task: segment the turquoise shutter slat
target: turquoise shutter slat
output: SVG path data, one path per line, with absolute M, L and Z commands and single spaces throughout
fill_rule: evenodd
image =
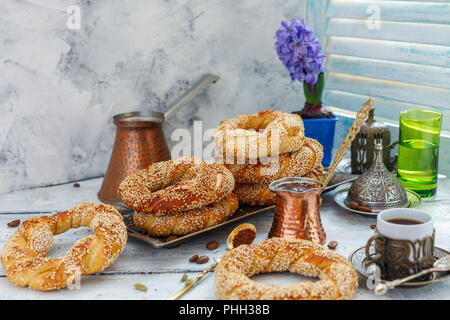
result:
M 385 60 L 364 58 L 334 54 L 330 54 L 328 58 L 327 67 L 327 72 L 340 73 L 345 73 L 354 75 L 394 81 L 406 82 L 419 85 L 433 86 L 439 88 L 450 89 L 450 68 L 444 68 L 435 66 Z
M 331 1 L 327 9 L 327 18 L 340 18 L 367 19 L 368 15 L 367 10 L 372 6 L 377 6 L 380 10 L 381 18 L 385 21 L 394 21 L 417 22 L 424 23 L 428 22 L 433 23 L 443 23 L 450 24 L 450 4 L 446 1 L 439 2 L 413 1 L 356 1 L 352 0 L 348 1 Z

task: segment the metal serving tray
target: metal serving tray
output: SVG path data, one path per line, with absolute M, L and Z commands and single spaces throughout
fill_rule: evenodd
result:
M 158 237 L 149 235 L 135 226 L 133 220 L 133 210 L 129 208 L 121 201 L 118 201 L 112 204 L 123 216 L 125 224 L 126 224 L 129 236 L 145 242 L 156 248 L 173 248 L 199 235 L 225 226 L 234 222 L 239 221 L 257 214 L 270 212 L 274 209 L 275 205 L 265 206 L 240 206 L 238 210 L 227 220 L 219 224 L 184 236 L 180 236 L 173 240 L 167 241 L 167 237 Z M 346 173 L 336 172 L 333 176 L 330 182 L 330 185 L 325 188 L 324 192 L 329 191 L 340 185 L 354 180 L 357 176 L 350 175 Z
M 128 233 L 129 236 L 145 242 L 156 248 L 173 248 L 199 235 L 222 227 L 232 223 L 252 216 L 259 213 L 270 212 L 274 207 L 274 205 L 268 206 L 260 206 L 256 207 L 246 206 L 241 207 L 227 220 L 219 224 L 184 236 L 180 236 L 173 240 L 167 242 L 167 237 L 158 237 L 149 235 L 135 226 L 133 220 L 133 211 L 121 204 L 115 203 L 114 205 L 123 215 L 124 221 L 127 227 Z

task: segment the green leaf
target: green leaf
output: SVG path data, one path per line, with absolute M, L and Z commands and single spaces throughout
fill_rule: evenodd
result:
M 318 79 L 316 83 L 315 88 L 314 94 L 312 98 L 313 102 L 311 102 L 315 105 L 320 105 L 321 103 L 322 94 L 324 87 L 324 73 L 322 72 L 320 72 L 318 76 Z
M 312 98 L 309 90 L 308 83 L 307 84 L 304 80 L 303 85 L 304 93 L 306 101 L 311 103 L 312 102 Z

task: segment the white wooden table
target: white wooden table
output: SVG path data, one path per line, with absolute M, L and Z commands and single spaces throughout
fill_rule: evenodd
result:
M 67 289 L 51 292 L 40 292 L 27 288 L 17 287 L 8 281 L 2 268 L 0 272 L 0 300 L 7 299 L 165 299 L 182 288 L 183 284 L 180 280 L 185 273 L 192 279 L 222 255 L 226 250 L 226 238 L 230 231 L 242 221 L 201 236 L 174 249 L 157 249 L 130 237 L 122 254 L 114 264 L 101 273 L 83 277 L 79 289 Z M 7 227 L 8 222 L 15 219 L 23 220 L 34 215 L 47 215 L 70 208 L 85 201 L 98 201 L 96 195 L 102 180 L 98 178 L 79 182 L 81 188 L 74 188 L 72 183 L 56 186 L 31 189 L 23 191 L 0 195 L 0 246 L 3 246 L 15 229 Z M 333 192 L 328 192 L 324 197 L 321 214 L 328 241 L 337 240 L 339 244 L 336 251 L 346 257 L 357 248 L 362 247 L 374 231 L 370 227 L 376 220 L 347 212 L 337 207 L 332 200 Z M 445 249 L 450 250 L 450 179 L 440 179 L 436 199 L 422 203 L 421 208 L 431 214 L 435 219 L 436 237 L 436 245 Z M 450 281 L 417 288 L 400 288 L 390 291 L 384 296 L 376 296 L 366 288 L 365 281 L 360 281 L 360 286 L 354 299 L 450 299 Z M 50 256 L 56 257 L 61 256 L 71 247 L 74 241 L 90 233 L 90 229 L 84 228 L 70 231 L 55 237 L 55 244 Z M 183 299 L 216 299 L 212 272 L 202 280 L 192 291 L 185 295 Z M 271 226 L 273 212 L 254 216 L 246 221 L 255 224 L 257 231 L 256 244 L 265 239 Z M 269 284 L 290 284 L 301 280 L 301 276 L 283 273 L 254 276 L 254 280 Z M 193 254 L 210 256 L 210 260 L 208 264 L 199 265 L 188 261 Z M 221 244 L 217 250 L 210 251 L 205 248 L 205 243 L 215 239 Z M 149 288 L 145 293 L 134 288 L 135 282 L 144 284 Z

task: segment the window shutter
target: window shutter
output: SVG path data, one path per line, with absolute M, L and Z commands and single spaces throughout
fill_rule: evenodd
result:
M 328 57 L 325 68 L 326 80 L 323 101 L 325 106 L 357 111 L 369 97 L 375 98 L 376 116 L 397 121 L 401 110 L 422 108 L 438 110 L 444 114 L 443 129 L 450 130 L 450 49 L 450 1 L 390 1 L 308 0 L 308 23 L 314 30 L 319 38 Z

